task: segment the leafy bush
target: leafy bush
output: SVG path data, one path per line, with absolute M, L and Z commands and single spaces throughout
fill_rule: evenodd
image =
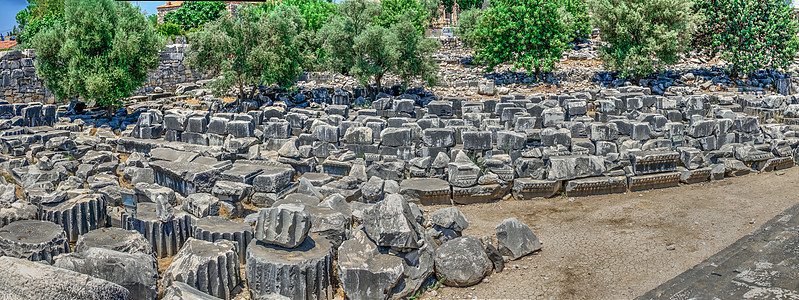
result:
M 26 25 L 23 28 L 20 33 L 17 37 L 17 41 L 22 44 L 26 47 L 32 47 L 30 44 L 34 36 L 40 32 L 53 27 L 57 24 L 63 22 L 63 15 L 59 16 L 54 14 L 48 14 L 40 18 L 36 19 L 32 18 L 28 20 Z
M 158 24 L 158 19 L 156 14 L 152 14 L 147 16 L 147 20 L 151 25 L 153 28 L 157 28 Z
M 280 4 L 297 7 L 302 16 L 305 21 L 305 28 L 313 32 L 318 31 L 331 15 L 336 13 L 336 4 L 329 0 L 283 0 L 279 2 L 275 1 L 268 1 L 261 5 L 261 6 L 265 11 L 270 12 Z
M 569 34 L 571 34 L 574 39 L 587 39 L 590 35 L 592 29 L 588 12 L 587 6 L 584 0 L 559 0 L 563 4 L 561 13 L 564 21 L 567 25 L 569 29 Z
M 530 73 L 539 74 L 552 70 L 566 48 L 566 44 L 570 41 L 569 26 L 564 17 L 565 8 L 561 0 L 529 0 L 525 1 L 513 0 L 497 0 L 492 2 L 492 7 L 483 13 L 478 22 L 471 37 L 477 49 L 476 60 L 488 64 L 489 72 L 502 63 L 513 62 L 515 67 L 525 69 Z
M 190 51 L 187 61 L 189 65 L 196 66 L 222 76 L 213 81 L 213 87 L 222 95 L 229 87 L 238 87 L 240 99 L 247 99 L 253 95 L 246 95 L 244 89 L 252 85 L 272 85 L 289 86 L 302 72 L 301 46 L 298 39 L 304 28 L 305 23 L 298 9 L 294 6 L 278 5 L 269 13 L 248 4 L 238 7 L 237 17 L 225 12 L 222 17 L 208 23 L 199 30 L 189 34 L 190 44 Z
M 419 32 L 423 33 L 430 22 L 435 17 L 439 7 L 438 2 L 422 0 L 380 0 L 381 12 L 377 17 L 377 25 L 387 28 L 402 21 L 409 20 Z
M 30 47 L 30 41 L 36 34 L 44 29 L 53 27 L 55 24 L 64 20 L 64 0 L 29 0 L 28 3 L 30 3 L 26 8 L 18 12 L 15 17 L 19 27 L 17 30 L 17 41 L 25 47 Z
M 696 11 L 703 16 L 694 43 L 699 50 L 706 50 L 712 55 L 720 54 L 721 58 L 731 63 L 731 72 L 735 77 L 740 73 L 749 74 L 761 69 L 775 69 L 780 70 L 790 65 L 799 47 L 797 36 L 799 25 L 793 15 L 792 7 L 783 0 L 698 0 L 696 4 Z
M 172 37 L 185 34 L 184 30 L 180 27 L 182 26 L 172 23 L 166 22 L 157 26 L 157 32 L 163 36 L 172 38 Z
M 680 54 L 688 49 L 697 19 L 690 0 L 596 0 L 591 2 L 593 15 L 592 19 L 593 25 L 599 28 L 602 40 L 611 44 L 601 49 L 600 55 L 607 67 L 611 69 L 621 71 L 622 76 L 629 76 L 640 77 L 674 63 L 678 60 Z
M 327 22 L 332 15 L 336 14 L 336 4 L 328 0 L 283 0 L 282 2 L 272 1 L 266 2 L 258 7 L 267 12 L 273 11 L 279 4 L 297 7 L 305 22 L 305 28 L 298 38 L 298 42 L 301 47 L 300 51 L 302 56 L 303 66 L 306 70 L 315 70 L 320 69 L 321 61 L 326 55 L 319 42 L 315 37 L 316 32 Z
M 226 9 L 225 1 L 184 1 L 181 7 L 176 10 L 167 13 L 164 17 L 164 22 L 174 23 L 181 26 L 184 30 L 188 31 L 192 29 L 201 27 L 205 23 L 218 19 Z
M 473 8 L 464 11 L 460 14 L 457 25 L 456 33 L 462 41 L 464 45 L 471 47 L 475 46 L 474 32 L 476 27 L 479 22 L 483 12 L 479 9 Z
M 482 7 L 483 1 L 481 0 L 461 0 L 457 2 L 462 13 L 468 10 L 476 8 L 478 9 Z M 455 0 L 443 0 L 442 3 L 447 13 L 452 13 L 455 2 Z
M 317 38 L 327 56 L 322 59 L 324 68 L 331 71 L 349 75 L 350 69 L 355 63 L 356 51 L 353 47 L 355 37 L 360 33 L 365 31 L 366 27 L 373 24 L 380 13 L 380 5 L 372 1 L 360 0 L 349 0 L 339 4 L 337 8 L 338 14 L 333 16 L 329 21 L 321 27 L 317 34 Z
M 116 107 L 122 104 L 121 99 L 128 96 L 146 80 L 148 69 L 156 67 L 160 58 L 158 52 L 163 46 L 163 40 L 148 23 L 140 10 L 134 7 L 128 2 L 118 2 L 111 0 L 65 0 L 65 18 L 63 22 L 57 22 L 53 27 L 44 29 L 33 37 L 31 44 L 37 51 L 36 73 L 45 80 L 45 85 L 60 100 L 70 100 L 80 96 L 87 100 L 94 100 L 99 106 Z

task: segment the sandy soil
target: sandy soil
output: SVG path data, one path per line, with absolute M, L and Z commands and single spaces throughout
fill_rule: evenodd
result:
M 426 294 L 424 298 L 605 299 L 632 299 L 681 273 L 729 245 L 799 200 L 795 189 L 799 177 L 799 167 L 786 170 L 761 174 L 754 174 L 712 182 L 657 190 L 610 195 L 571 198 L 567 197 L 528 201 L 503 201 L 487 204 L 475 204 L 457 207 L 468 217 L 470 224 L 464 234 L 478 236 L 493 235 L 495 226 L 506 218 L 515 217 L 530 226 L 543 243 L 542 251 L 515 261 L 507 262 L 505 271 L 491 275 L 475 286 L 464 288 L 445 287 Z M 439 207 L 422 207 L 432 212 Z

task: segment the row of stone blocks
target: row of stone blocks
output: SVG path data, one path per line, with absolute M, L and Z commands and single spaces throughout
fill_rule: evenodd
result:
M 583 196 L 618 193 L 672 187 L 676 186 L 680 183 L 691 184 L 711 180 L 711 169 L 708 167 L 691 170 L 683 168 L 673 168 L 668 172 L 654 173 L 650 171 L 663 166 L 657 166 L 653 168 L 642 168 L 644 174 L 629 176 L 603 176 L 575 179 L 566 181 L 548 180 L 538 180 L 526 178 L 514 179 L 511 185 L 490 184 L 464 188 L 450 186 L 445 180 L 431 178 L 421 179 L 409 179 L 402 182 L 401 187 L 401 194 L 411 201 L 427 205 L 434 204 L 466 204 L 478 202 L 487 202 L 499 200 L 510 190 L 515 200 L 526 200 L 551 197 L 563 193 L 568 196 Z M 793 167 L 794 163 L 791 158 L 776 158 L 768 161 L 767 165 L 759 169 L 763 171 L 771 171 Z

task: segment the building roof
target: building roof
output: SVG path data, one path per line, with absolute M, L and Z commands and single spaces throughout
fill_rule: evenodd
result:
M 0 41 L 0 49 L 6 49 L 11 48 L 17 45 L 18 44 L 17 41 L 12 40 L 8 40 L 6 41 Z
M 167 1 L 166 4 L 156 7 L 156 9 L 163 9 L 172 8 L 181 7 L 183 1 Z

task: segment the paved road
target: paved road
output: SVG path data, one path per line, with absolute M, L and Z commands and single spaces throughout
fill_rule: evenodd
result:
M 740 239 L 731 245 L 692 268 L 641 296 L 637 299 L 799 299 L 799 203 L 772 218 L 758 229 Z

